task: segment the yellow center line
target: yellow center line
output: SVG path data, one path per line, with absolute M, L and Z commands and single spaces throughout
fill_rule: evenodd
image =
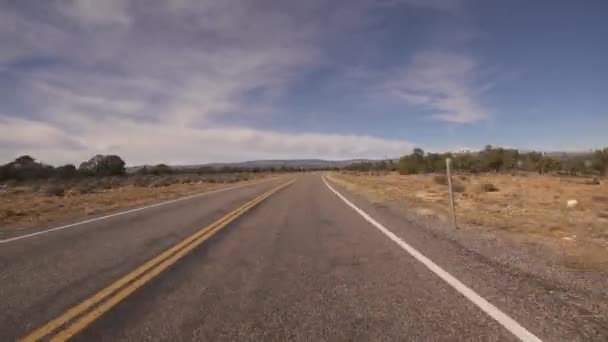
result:
M 67 339 L 83 329 L 100 316 L 154 277 L 176 262 L 193 249 L 250 209 L 284 187 L 290 185 L 295 181 L 290 181 L 275 188 L 259 196 L 228 214 L 210 225 L 202 229 L 155 257 L 79 304 L 69 309 L 65 313 L 49 322 L 22 339 L 22 341 L 37 341 L 50 334 L 58 328 L 107 298 L 112 297 L 82 317 L 75 323 L 53 337 L 52 341 L 62 341 Z

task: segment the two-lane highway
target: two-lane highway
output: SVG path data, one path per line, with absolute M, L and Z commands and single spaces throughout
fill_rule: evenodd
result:
M 433 239 L 419 240 L 416 234 L 427 234 L 403 225 L 396 230 L 383 226 L 316 174 L 297 175 L 292 185 L 287 178 L 232 190 L 97 222 L 94 227 L 72 229 L 1 245 L 0 340 L 12 340 L 41 330 L 45 338 L 116 341 L 285 340 L 481 340 L 485 341 L 598 340 L 606 336 L 602 321 L 590 321 L 588 332 L 577 319 L 575 309 L 547 300 L 543 289 L 517 282 L 514 276 L 493 275 L 490 265 L 477 263 L 468 253 L 443 246 Z M 148 262 L 154 266 L 99 298 L 99 302 L 79 311 L 73 310 L 136 271 Z M 410 230 L 420 252 L 401 238 Z M 461 267 L 474 265 L 473 273 Z M 441 260 L 441 266 L 426 256 Z M 564 317 L 573 320 L 563 325 Z M 486 277 L 473 278 L 480 272 Z
M 276 179 L 241 187 L 153 207 L 27 238 L 0 244 L 0 341 L 10 341 L 23 336 L 127 273 L 194 233 L 256 197 L 289 179 Z

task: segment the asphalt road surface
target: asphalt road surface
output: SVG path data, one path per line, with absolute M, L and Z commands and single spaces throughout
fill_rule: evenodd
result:
M 91 341 L 135 341 L 296 340 L 300 341 L 385 340 L 446 341 L 509 341 L 526 340 L 567 341 L 608 340 L 605 319 L 590 316 L 580 309 L 552 296 L 546 285 L 486 261 L 468 251 L 394 217 L 382 216 L 373 206 L 362 202 L 335 185 L 327 186 L 319 173 L 287 177 L 189 199 L 0 244 L 0 342 L 22 338 Z

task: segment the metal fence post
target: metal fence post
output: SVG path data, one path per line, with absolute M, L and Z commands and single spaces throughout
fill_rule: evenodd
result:
M 448 185 L 449 198 L 450 212 L 452 225 L 454 229 L 457 229 L 456 219 L 455 212 L 454 198 L 452 186 L 451 167 L 451 158 L 446 158 L 446 174 Z

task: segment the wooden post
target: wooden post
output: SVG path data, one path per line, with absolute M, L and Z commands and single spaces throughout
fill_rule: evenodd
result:
M 449 199 L 450 213 L 451 217 L 452 225 L 454 229 L 457 229 L 456 219 L 455 215 L 455 211 L 454 198 L 452 186 L 451 169 L 451 158 L 446 158 L 446 174 L 448 185 Z

